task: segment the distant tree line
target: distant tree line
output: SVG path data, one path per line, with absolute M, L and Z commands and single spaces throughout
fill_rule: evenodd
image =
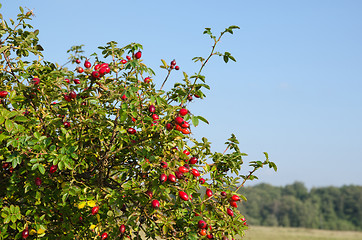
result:
M 239 209 L 245 216 L 250 226 L 251 225 L 272 226 L 299 227 L 323 229 L 336 230 L 362 230 L 362 186 L 356 186 L 352 185 L 339 187 L 325 187 L 313 188 L 309 191 L 302 182 L 296 182 L 292 184 L 282 187 L 278 187 L 267 184 L 261 184 L 254 186 L 242 188 L 239 193 L 245 195 L 250 201 L 244 202 L 240 204 Z

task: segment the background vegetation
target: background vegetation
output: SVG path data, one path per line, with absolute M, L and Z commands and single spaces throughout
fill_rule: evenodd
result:
M 244 213 L 249 225 L 271 226 L 298 227 L 337 230 L 362 230 L 362 186 L 354 186 L 354 185 L 338 187 L 326 187 L 312 188 L 309 192 L 302 182 L 296 182 L 282 187 L 278 187 L 267 184 L 261 184 L 254 186 L 244 188 L 240 191 L 248 197 L 248 201 L 239 206 L 240 210 Z

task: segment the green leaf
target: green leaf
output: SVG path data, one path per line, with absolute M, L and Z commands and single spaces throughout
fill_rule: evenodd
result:
M 17 219 L 16 215 L 11 215 L 11 222 L 15 223 L 17 220 Z
M 7 224 L 9 223 L 11 219 L 11 215 L 7 215 L 4 220 L 4 223 Z
M 39 132 L 35 132 L 34 135 L 35 138 L 38 139 L 42 136 L 41 135 Z
M 45 169 L 43 165 L 44 164 L 40 164 L 38 165 L 38 169 L 42 175 L 43 174 L 45 173 Z
M 227 63 L 229 59 L 227 55 L 224 55 L 223 58 L 224 62 Z
M 7 49 L 11 47 L 7 45 L 0 48 L 0 53 L 6 52 L 4 51 Z
M 166 64 L 165 60 L 161 59 L 162 63 L 163 63 L 163 67 L 166 68 L 168 67 L 167 62 Z
M 24 122 L 28 121 L 28 118 L 24 116 L 17 116 L 12 120 L 19 122 Z
M 195 127 L 198 126 L 199 122 L 199 120 L 197 116 L 192 116 L 191 118 L 192 122 Z
M 205 119 L 205 118 L 201 116 L 197 116 L 198 119 L 208 124 L 210 123 Z
M 5 122 L 5 126 L 7 131 L 10 132 L 13 130 L 14 126 L 14 124 L 11 120 L 7 119 Z

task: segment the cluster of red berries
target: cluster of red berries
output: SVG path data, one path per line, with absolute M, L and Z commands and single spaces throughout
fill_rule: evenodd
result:
M 175 129 L 183 133 L 184 134 L 189 134 L 191 133 L 189 128 L 190 126 L 190 124 L 181 117 L 186 116 L 184 115 L 188 114 L 188 110 L 184 108 L 182 108 L 181 110 L 180 108 L 179 115 L 182 115 L 175 118 L 175 122 L 176 124 Z
M 176 65 L 176 63 L 175 59 L 171 61 L 170 66 L 171 69 L 179 70 L 180 68 L 180 67 Z
M 139 51 L 135 53 L 134 56 L 135 59 L 140 59 L 142 55 L 142 53 L 143 52 Z M 130 56 L 126 56 L 126 59 L 122 59 L 121 62 L 123 64 L 125 64 L 132 59 Z
M 98 79 L 106 74 L 110 73 L 111 70 L 110 69 L 108 63 L 101 63 L 103 64 L 98 64 L 94 66 L 94 70 L 91 74 L 94 79 Z
M 4 164 L 3 162 L 2 168 L 6 171 L 10 171 L 8 172 L 13 173 L 14 169 L 11 165 L 10 167 L 10 163 L 6 162 Z

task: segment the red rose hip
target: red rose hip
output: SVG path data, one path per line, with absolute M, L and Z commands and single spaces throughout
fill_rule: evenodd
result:
M 103 240 L 107 238 L 108 236 L 109 235 L 105 232 L 101 235 L 101 239 Z
M 188 112 L 188 110 L 184 108 L 180 109 L 179 113 L 181 116 L 185 116 Z
M 96 206 L 92 208 L 91 214 L 93 215 L 97 214 L 99 210 L 99 206 Z
M 143 52 L 139 51 L 135 53 L 135 57 L 136 59 L 140 59 L 142 55 L 142 53 Z
M 123 234 L 124 234 L 126 229 L 125 230 L 125 226 L 126 225 L 122 224 L 119 229 L 120 233 Z
M 213 194 L 212 190 L 208 189 L 206 191 L 206 195 L 209 197 L 211 197 Z
M 179 196 L 182 200 L 186 201 L 190 200 L 189 199 L 188 195 L 184 192 L 183 191 L 179 191 Z
M 159 208 L 160 206 L 160 204 L 158 200 L 154 199 L 151 203 L 152 207 L 155 208 Z
M 0 91 L 0 98 L 3 98 L 7 96 L 8 92 L 6 91 Z

